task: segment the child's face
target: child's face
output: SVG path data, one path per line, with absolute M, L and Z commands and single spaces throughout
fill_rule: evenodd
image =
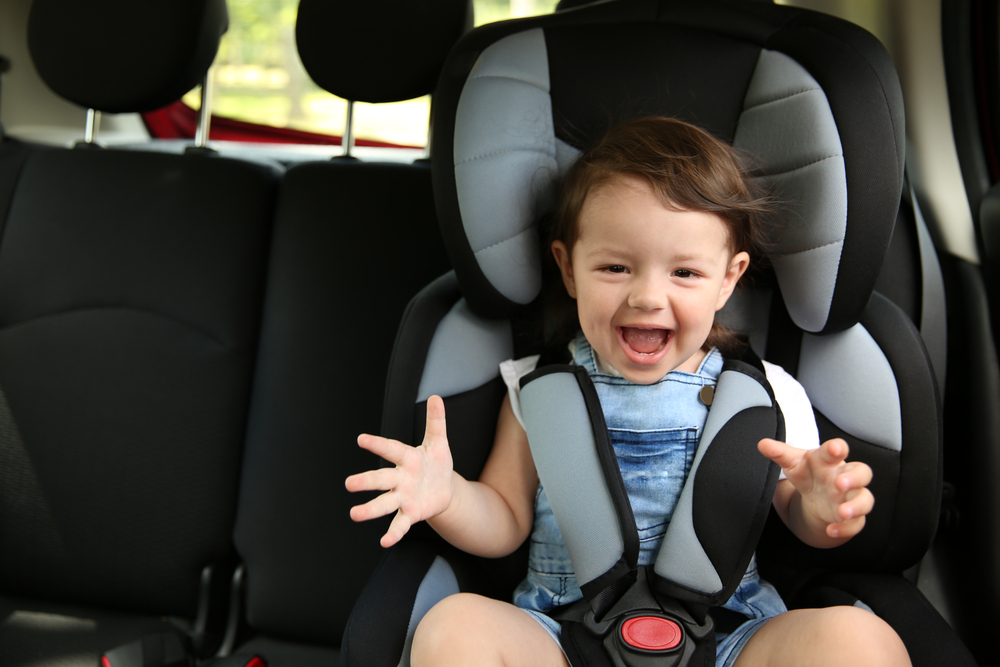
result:
M 669 370 L 696 371 L 705 354 L 699 350 L 709 335 L 716 312 L 723 307 L 750 261 L 746 251 L 730 256 L 726 224 L 714 213 L 669 210 L 643 178 L 626 176 L 609 183 L 587 197 L 578 219 L 578 236 L 571 253 L 561 241 L 554 242 L 552 248 L 570 296 L 576 300 L 583 333 L 600 356 L 633 383 L 647 384 L 660 380 Z

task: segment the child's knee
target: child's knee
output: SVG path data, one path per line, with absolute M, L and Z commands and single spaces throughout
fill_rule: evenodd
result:
M 438 657 L 447 653 L 454 653 L 459 647 L 456 643 L 470 640 L 474 634 L 471 627 L 478 615 L 481 598 L 473 594 L 459 593 L 445 598 L 436 604 L 423 618 L 419 623 L 414 636 L 411 648 L 411 662 L 415 665 L 436 663 Z
M 824 617 L 821 624 L 822 630 L 828 639 L 826 645 L 836 644 L 844 650 L 846 658 L 850 660 L 844 664 L 856 664 L 888 665 L 905 667 L 911 664 L 904 644 L 893 628 L 877 615 L 861 608 L 846 606 L 824 608 Z

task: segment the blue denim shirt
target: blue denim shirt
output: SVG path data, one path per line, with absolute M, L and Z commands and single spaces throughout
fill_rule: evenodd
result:
M 716 348 L 710 351 L 695 373 L 672 371 L 657 382 L 649 385 L 637 385 L 619 376 L 601 373 L 592 348 L 580 332 L 576 340 L 575 363 L 586 368 L 595 385 L 635 518 L 640 540 L 639 564 L 645 566 L 653 563 L 691 465 L 709 409 L 700 399 L 701 387 L 715 384 L 724 364 L 722 356 Z M 514 602 L 518 607 L 544 612 L 583 598 L 575 576 L 570 558 L 543 487 L 539 485 L 536 496 L 534 525 L 531 536 L 528 577 L 515 589 Z M 773 587 L 758 579 L 755 561 L 751 561 L 747 574 L 733 598 L 724 606 L 753 618 L 771 616 L 786 609 Z

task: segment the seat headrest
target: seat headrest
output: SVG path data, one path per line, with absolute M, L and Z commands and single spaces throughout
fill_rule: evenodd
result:
M 299 54 L 306 71 L 318 86 L 344 99 L 372 103 L 395 102 L 419 97 L 432 92 L 451 46 L 473 25 L 472 0 L 425 0 L 418 2 L 403 0 L 300 0 L 296 27 L 296 37 Z
M 663 0 L 616 0 L 540 17 L 484 26 L 468 34 L 453 50 L 436 94 L 434 176 L 441 226 L 465 297 L 478 312 L 496 318 L 534 300 L 541 287 L 540 244 L 535 224 L 553 205 L 559 179 L 585 147 L 611 125 L 636 116 L 663 115 L 694 123 L 751 154 L 758 174 L 781 204 L 781 229 L 771 239 L 770 258 L 787 308 L 798 327 L 811 332 L 837 332 L 855 325 L 871 295 L 892 230 L 902 187 L 904 138 L 902 95 L 891 60 L 879 41 L 859 27 L 837 19 L 798 8 L 721 0 L 685 4 Z
M 221 37 L 229 26 L 225 0 L 96 0 L 81 2 L 77 0 L 34 0 L 28 22 L 28 46 L 35 65 L 43 80 L 60 96 L 83 107 L 113 113 L 150 111 L 174 102 L 201 82 L 215 57 Z

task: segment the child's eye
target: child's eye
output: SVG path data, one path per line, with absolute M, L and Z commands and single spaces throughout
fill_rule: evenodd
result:
M 606 267 L 606 270 L 612 273 L 624 273 L 628 271 L 625 266 L 619 265 L 613 265 Z
M 689 270 L 685 269 L 678 269 L 673 272 L 676 277 L 683 278 L 690 278 L 695 276 L 695 273 Z

